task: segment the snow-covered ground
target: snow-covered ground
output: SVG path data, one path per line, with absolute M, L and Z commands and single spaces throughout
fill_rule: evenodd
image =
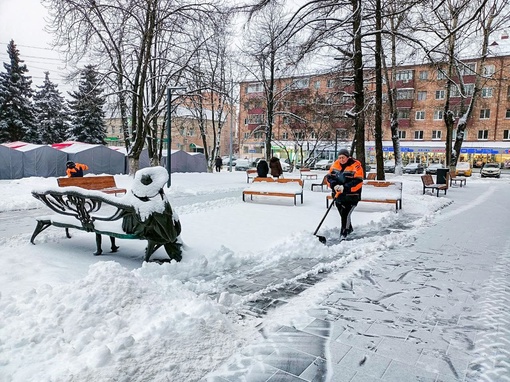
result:
M 1 381 L 197 381 L 216 368 L 258 336 L 258 326 L 264 318 L 244 314 L 248 303 L 269 290 L 284 287 L 314 272 L 329 271 L 329 276 L 313 287 L 306 302 L 298 298 L 295 307 L 290 302 L 278 315 L 278 308 L 267 320 L 291 321 L 297 317 L 303 304 L 312 306 L 335 285 L 349 279 L 359 267 L 367 266 L 386 250 L 409 245 L 422 228 L 439 217 L 447 205 L 449 213 L 466 207 L 447 195 L 438 197 L 423 194 L 419 175 L 394 176 L 387 173 L 387 179 L 403 181 L 403 209 L 395 214 L 394 206 L 374 203 L 360 204 L 353 214 L 353 225 L 358 232 L 370 233 L 370 240 L 365 240 L 360 233 L 355 240 L 324 246 L 313 234 L 325 212 L 326 192 L 310 191 L 311 180 L 305 181 L 304 204 L 295 205 L 287 198 L 258 198 L 253 202 L 242 202 L 241 191 L 247 187 L 245 172 L 172 174 L 172 186 L 166 193 L 182 224 L 183 260 L 179 263 L 142 263 L 145 242 L 132 240 L 118 240 L 119 253 L 94 256 L 95 243 L 93 234 L 78 231 L 68 240 L 63 229 L 51 227 L 36 237 L 36 246 L 29 243 L 37 216 L 48 214 L 47 207 L 31 196 L 30 190 L 56 186 L 55 178 L 31 178 L 0 182 L 0 375 Z M 285 264 L 301 259 L 311 265 L 278 285 L 270 284 L 259 290 L 246 290 L 234 293 L 229 285 L 255 271 L 273 270 L 278 267 L 285 271 Z M 338 236 L 339 214 L 333 209 L 318 232 L 333 241 Z M 471 184 L 509 184 L 510 178 L 506 174 L 500 179 L 480 179 L 476 173 L 469 181 L 465 192 L 470 192 Z M 130 189 L 133 179 L 126 175 L 116 177 L 118 186 Z M 336 257 L 340 251 L 348 254 L 339 262 Z M 285 177 L 300 177 L 296 172 Z M 387 229 L 398 226 L 398 230 Z

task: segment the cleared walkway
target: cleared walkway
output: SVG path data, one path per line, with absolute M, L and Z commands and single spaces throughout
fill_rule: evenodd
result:
M 275 330 L 261 330 L 266 339 L 242 349 L 238 357 L 220 370 L 203 378 L 209 381 L 283 381 L 394 382 L 423 381 L 437 382 L 464 381 L 510 381 L 510 236 L 508 226 L 510 211 L 507 186 L 492 182 L 485 185 L 469 185 L 461 191 L 448 192 L 456 202 L 438 213 L 442 215 L 432 226 L 423 228 L 412 245 L 384 253 L 370 269 L 362 269 L 349 285 L 341 285 L 316 307 L 303 312 L 303 318 L 309 320 L 309 324 L 300 328 L 282 326 Z

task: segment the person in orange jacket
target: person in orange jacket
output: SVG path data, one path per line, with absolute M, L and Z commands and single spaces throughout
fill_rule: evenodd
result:
M 77 163 L 72 162 L 74 161 L 67 161 L 66 164 L 66 173 L 68 177 L 83 177 L 83 171 L 85 171 L 89 169 L 88 165 Z
M 331 166 L 327 176 L 327 181 L 332 190 L 332 194 L 341 219 L 341 229 L 340 236 L 343 241 L 353 230 L 351 222 L 351 214 L 361 198 L 361 194 L 364 176 L 364 173 L 361 162 L 351 157 L 349 151 L 345 149 L 341 149 L 338 154 L 338 158 Z

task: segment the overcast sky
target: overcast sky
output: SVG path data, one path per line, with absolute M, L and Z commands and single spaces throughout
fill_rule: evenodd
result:
M 52 40 L 52 36 L 48 33 L 44 31 L 47 12 L 45 8 L 40 4 L 40 0 L 0 0 L 0 63 L 7 62 L 8 58 L 7 51 L 7 45 L 12 38 L 19 49 L 21 58 L 25 63 L 33 80 L 35 91 L 35 85 L 41 85 L 44 79 L 44 72 L 49 71 L 51 80 L 58 85 L 60 90 L 64 93 L 65 91 L 70 90 L 63 82 L 62 77 L 65 73 L 64 67 L 58 53 L 51 49 L 50 44 Z M 4 71 L 3 64 L 0 70 Z

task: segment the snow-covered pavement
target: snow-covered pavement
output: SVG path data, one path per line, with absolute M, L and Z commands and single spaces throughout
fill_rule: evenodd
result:
M 312 234 L 324 213 L 326 192 L 312 192 L 305 181 L 304 205 L 293 206 L 288 200 L 264 199 L 243 203 L 240 195 L 247 182 L 245 172 L 213 174 L 172 174 L 172 188 L 166 192 L 182 223 L 185 252 L 181 264 L 141 264 L 144 242 L 120 240 L 120 253 L 93 257 L 94 238 L 85 232 L 75 232 L 72 239 L 66 239 L 63 230 L 52 227 L 37 237 L 35 246 L 28 243 L 37 216 L 48 213 L 30 194 L 31 188 L 54 185 L 55 179 L 32 178 L 0 183 L 4 198 L 0 206 L 0 381 L 196 381 L 200 380 L 227 381 L 405 381 L 506 380 L 510 369 L 502 355 L 508 355 L 508 287 L 503 282 L 508 275 L 509 240 L 505 228 L 509 207 L 506 201 L 510 179 L 468 179 L 467 188 L 452 187 L 444 198 L 423 194 L 419 176 L 387 177 L 404 183 L 403 210 L 395 214 L 393 206 L 360 204 L 352 217 L 357 233 L 350 242 L 337 243 L 339 215 L 333 209 L 319 232 L 330 239 L 325 247 Z M 117 185 L 130 189 L 131 178 L 117 175 Z

